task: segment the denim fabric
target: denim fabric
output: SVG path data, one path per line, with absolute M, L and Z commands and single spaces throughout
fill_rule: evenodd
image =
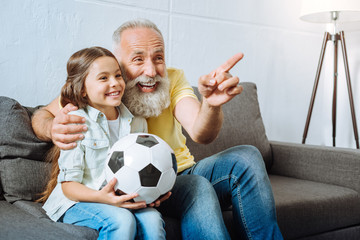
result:
M 61 222 L 81 226 L 85 226 L 97 230 L 99 234 L 98 240 L 115 239 L 141 239 L 158 240 L 165 239 L 164 221 L 163 221 L 160 213 L 155 208 L 148 208 L 137 210 L 130 210 L 105 204 L 80 202 L 72 206 L 58 221 Z
M 213 187 L 209 181 L 202 176 L 194 175 L 184 175 L 182 176 L 177 176 L 175 184 L 172 190 L 171 189 L 172 194 L 169 199 L 161 203 L 160 207 L 157 209 L 164 215 L 180 219 L 181 225 L 182 239 L 191 240 L 205 239 L 210 240 L 225 240 L 230 238 L 223 220 L 220 205 Z
M 182 175 L 191 174 L 200 175 L 208 179 L 215 190 L 220 203 L 221 207 L 225 208 L 232 205 L 234 219 L 237 233 L 241 239 L 270 239 L 279 240 L 283 239 L 276 218 L 275 205 L 271 187 L 262 157 L 259 151 L 254 146 L 237 146 L 202 160 L 192 167 L 182 172 Z M 211 201 L 204 199 L 202 208 L 205 212 L 209 212 L 208 204 L 213 204 Z M 213 212 L 213 214 L 218 214 L 221 216 L 219 212 Z M 190 183 L 188 187 L 194 187 Z M 204 215 L 204 219 L 209 220 Z

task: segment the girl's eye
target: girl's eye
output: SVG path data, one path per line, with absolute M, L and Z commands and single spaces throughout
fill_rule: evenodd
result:
M 122 75 L 121 74 L 117 74 L 116 77 L 117 78 L 122 78 Z
M 100 76 L 100 80 L 107 80 L 107 77 L 105 76 L 101 77 Z

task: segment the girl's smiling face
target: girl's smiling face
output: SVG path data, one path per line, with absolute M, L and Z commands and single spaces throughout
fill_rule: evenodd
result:
M 114 58 L 106 56 L 97 58 L 90 66 L 88 74 L 85 81 L 85 91 L 83 94 L 84 98 L 86 95 L 89 100 L 89 105 L 97 109 L 105 114 L 108 120 L 112 120 L 116 119 L 118 114 L 115 107 L 120 105 L 121 101 L 124 91 L 125 87 L 125 83 L 122 77 L 120 69 L 117 60 Z

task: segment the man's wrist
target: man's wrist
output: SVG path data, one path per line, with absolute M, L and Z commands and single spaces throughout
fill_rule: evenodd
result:
M 52 141 L 52 127 L 54 119 L 54 117 L 49 117 L 48 119 L 47 117 L 46 126 L 46 136 L 48 139 L 48 141 Z
M 43 141 L 50 142 L 52 141 L 52 135 L 51 133 L 52 125 L 54 118 L 55 117 L 40 118 L 42 117 L 34 114 L 32 118 L 32 127 L 35 134 L 39 139 Z
M 210 110 L 210 111 L 215 112 L 221 112 L 222 109 L 220 104 L 220 106 L 214 106 L 208 103 L 207 99 L 204 97 L 203 96 L 202 103 L 202 107 L 203 107 Z

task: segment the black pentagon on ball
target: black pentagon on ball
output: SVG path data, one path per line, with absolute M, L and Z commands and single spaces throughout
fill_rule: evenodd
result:
M 124 166 L 124 152 L 122 151 L 114 151 L 112 154 L 108 163 L 108 165 L 114 174 L 122 167 Z
M 139 144 L 147 147 L 150 148 L 156 145 L 157 143 L 158 145 L 158 142 L 153 136 L 149 135 L 139 135 L 137 138 L 136 143 L 138 143 Z
M 176 157 L 174 153 L 171 153 L 172 161 L 173 168 L 175 173 L 177 173 L 177 164 Z
M 161 173 L 156 167 L 151 164 L 149 164 L 140 171 L 139 172 L 141 186 L 148 187 L 156 187 L 161 175 Z

